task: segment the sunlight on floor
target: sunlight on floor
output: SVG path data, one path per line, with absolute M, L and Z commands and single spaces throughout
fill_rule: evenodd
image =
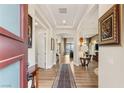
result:
M 68 63 L 69 65 L 70 61 L 69 55 L 65 55 L 64 61 L 67 65 Z

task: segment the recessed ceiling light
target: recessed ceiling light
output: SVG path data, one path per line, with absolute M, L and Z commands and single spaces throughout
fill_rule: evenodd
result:
M 38 25 L 38 22 L 35 22 L 35 25 Z
M 62 20 L 62 23 L 65 24 L 66 24 L 66 20 Z

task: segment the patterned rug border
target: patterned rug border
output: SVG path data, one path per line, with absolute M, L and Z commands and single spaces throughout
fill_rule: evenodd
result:
M 74 77 L 74 76 L 71 69 L 70 64 L 62 64 L 61 63 L 60 68 L 57 72 L 55 79 L 53 83 L 52 88 L 57 88 L 59 81 L 58 83 L 60 76 L 62 67 L 64 66 L 62 65 L 67 65 L 68 66 L 69 74 L 70 76 L 71 74 L 70 78 L 69 76 L 70 80 L 72 80 L 70 85 L 72 86 L 69 88 L 77 88 L 76 83 Z M 63 86 L 63 88 L 64 88 L 64 87 Z M 66 88 L 66 87 L 65 86 L 65 88 Z

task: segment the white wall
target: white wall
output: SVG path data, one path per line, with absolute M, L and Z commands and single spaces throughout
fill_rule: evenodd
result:
M 46 37 L 47 39 L 46 34 L 46 30 L 42 29 L 42 25 L 41 28 L 37 29 L 36 32 L 36 57 L 38 65 L 38 67 L 42 68 L 46 68 L 47 62 L 46 58 L 47 54 L 46 49 Z
M 36 64 L 37 62 L 36 61 L 38 60 L 34 60 L 37 58 L 35 58 L 36 54 L 35 55 L 36 51 L 35 53 L 36 50 L 35 45 L 35 29 L 36 31 L 35 26 L 35 20 L 38 19 L 39 19 L 40 22 L 43 26 L 44 27 L 46 28 L 46 59 L 47 63 L 46 61 L 46 67 L 47 69 L 52 67 L 56 62 L 56 55 L 55 57 L 56 53 L 55 51 L 57 50 L 51 51 L 51 38 L 54 38 L 55 40 L 55 36 L 54 32 L 51 27 L 46 20 L 44 16 L 41 12 L 41 10 L 36 6 L 38 5 L 28 5 L 28 11 L 31 16 L 32 16 L 33 20 L 33 34 L 32 39 L 33 37 L 33 43 L 32 48 L 29 48 L 28 51 L 28 57 L 29 67 Z M 37 11 L 39 15 L 36 15 L 36 11 Z
M 53 32 L 52 31 L 51 29 L 48 33 L 47 31 L 47 48 L 46 46 L 47 52 L 47 59 L 46 57 L 47 61 L 47 69 L 50 68 L 55 64 L 55 49 L 54 51 L 52 50 L 51 49 L 51 38 L 54 38 L 55 40 Z
M 110 46 L 112 45 L 106 46 L 100 46 L 99 53 L 99 87 L 124 87 L 124 71 L 123 73 L 124 69 L 124 11 L 123 14 L 123 28 L 121 34 L 121 44 L 123 45 L 119 46 Z M 99 17 L 100 17 L 111 7 L 113 6 L 111 5 L 99 5 Z M 124 10 L 124 4 L 123 6 L 123 12 Z
M 41 22 L 46 28 L 47 29 L 46 34 L 46 38 L 47 36 L 46 41 L 46 62 L 47 60 L 46 68 L 48 69 L 52 67 L 56 62 L 56 55 L 55 57 L 56 53 L 55 51 L 57 50 L 51 51 L 51 38 L 54 38 L 55 40 L 55 32 L 52 27 L 48 21 L 48 20 L 41 9 L 37 6 L 39 5 L 36 5 L 36 9 L 38 14 L 40 14 L 38 16 Z
M 77 67 L 78 66 L 80 65 L 79 52 L 79 35 L 80 37 L 79 33 L 75 33 L 74 40 L 74 63 Z
M 35 65 L 35 23 L 34 25 L 33 23 L 32 29 L 33 27 L 32 38 L 32 48 L 28 48 L 28 59 L 29 67 Z M 34 6 L 32 5 L 28 5 L 28 13 L 32 16 L 33 22 L 34 23 L 35 21 L 35 17 Z

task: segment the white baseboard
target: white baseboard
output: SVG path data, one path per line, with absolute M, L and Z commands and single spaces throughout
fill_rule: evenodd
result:
M 81 64 L 75 63 L 74 64 L 74 65 L 79 66 Z
M 52 65 L 49 65 L 45 68 L 47 69 L 51 69 L 52 68 L 54 64 L 50 64 Z

